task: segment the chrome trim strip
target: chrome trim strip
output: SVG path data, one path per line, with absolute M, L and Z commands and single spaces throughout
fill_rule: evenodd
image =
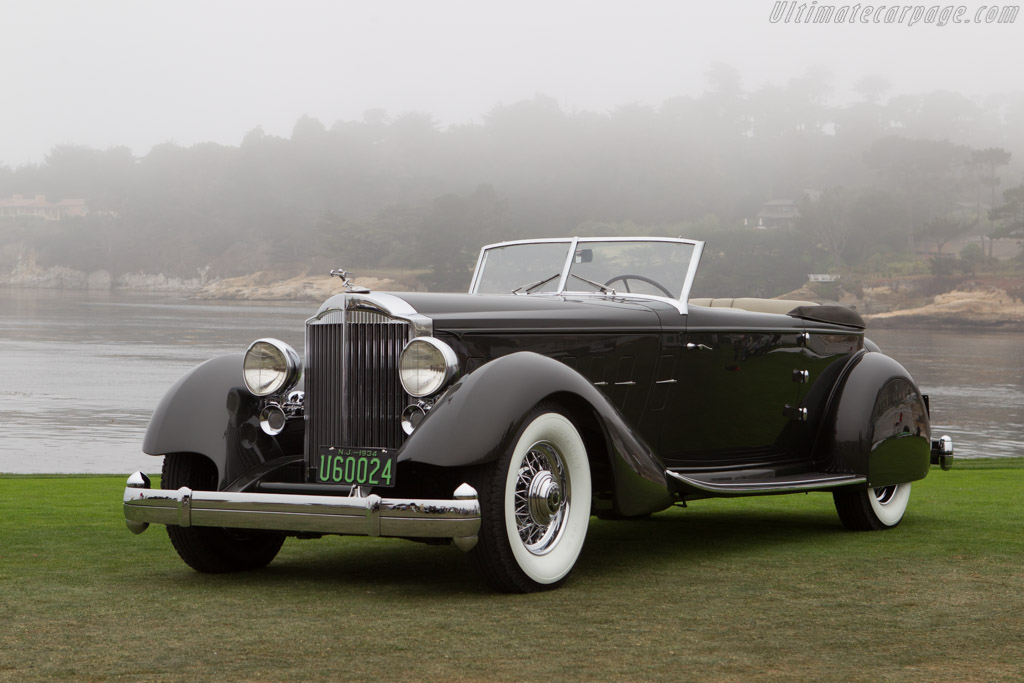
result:
M 667 475 L 689 486 L 702 491 L 719 494 L 735 494 L 778 493 L 807 491 L 833 488 L 841 486 L 864 484 L 868 481 L 866 477 L 854 475 L 833 475 L 816 477 L 800 480 L 789 480 L 776 483 L 749 481 L 711 482 L 690 477 L 670 470 L 665 470 Z
M 561 272 L 561 276 L 558 283 L 557 292 L 563 294 L 567 281 L 575 256 L 580 239 L 577 237 L 573 237 L 570 244 L 566 258 Z
M 149 523 L 255 529 L 373 536 L 458 539 L 460 547 L 474 543 L 480 529 L 480 507 L 475 489 L 465 484 L 459 487 L 451 500 L 387 498 L 374 494 L 362 497 L 285 494 L 194 491 L 185 487 L 175 490 L 140 488 L 137 479 L 130 479 L 123 496 L 124 515 L 128 527 L 139 534 Z
M 657 301 L 665 303 L 677 309 L 681 315 L 687 315 L 688 307 L 686 303 L 682 301 L 662 296 L 638 293 L 626 293 L 618 292 L 613 295 L 600 292 L 580 292 L 547 292 L 531 294 L 530 297 L 557 297 L 565 299 L 574 299 L 582 297 L 590 297 L 621 302 L 629 302 L 633 300 L 648 301 Z
M 687 316 L 689 298 L 703 252 L 705 244 L 703 241 L 690 241 L 694 246 L 694 251 L 691 258 L 686 277 L 684 281 L 683 290 L 680 299 L 683 307 L 680 313 Z
M 479 278 L 485 267 L 488 246 L 483 246 L 480 250 L 468 292 L 473 294 L 476 290 L 479 282 Z
M 650 236 L 637 235 L 637 236 L 580 237 L 545 238 L 512 240 L 488 244 L 482 247 L 482 250 L 525 244 L 556 243 L 583 242 L 594 242 L 639 241 L 698 244 L 704 244 L 696 239 Z
M 306 321 L 306 325 L 315 323 L 333 312 L 354 311 L 364 308 L 378 311 L 392 318 L 399 318 L 409 322 L 413 331 L 410 339 L 421 336 L 433 336 L 433 320 L 421 314 L 403 299 L 391 293 L 376 292 L 365 294 L 352 292 L 333 296 L 323 304 L 317 314 Z

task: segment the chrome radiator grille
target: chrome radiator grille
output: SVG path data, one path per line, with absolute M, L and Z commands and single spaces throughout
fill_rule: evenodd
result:
M 381 447 L 397 449 L 405 438 L 400 426 L 401 412 L 411 400 L 400 384 L 398 368 L 399 354 L 409 338 L 409 323 L 374 311 L 353 310 L 331 312 L 307 325 L 305 382 L 306 438 L 307 463 L 312 468 L 319 466 L 319 446 Z

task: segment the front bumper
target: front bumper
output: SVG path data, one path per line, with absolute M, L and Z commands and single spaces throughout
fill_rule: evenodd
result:
M 123 499 L 126 524 L 133 533 L 142 533 L 152 523 L 171 525 L 258 529 L 291 532 L 415 538 L 450 538 L 456 546 L 467 552 L 475 546 L 480 526 L 480 508 L 476 490 L 466 483 L 457 488 L 451 500 L 383 498 L 377 495 L 343 497 L 311 495 L 204 491 L 195 491 L 185 487 L 175 490 L 151 489 L 149 477 L 137 471 L 128 480 Z
M 954 445 L 951 437 L 947 436 L 944 436 L 932 442 L 931 453 L 931 464 L 940 466 L 943 471 L 947 471 L 951 469 L 954 461 Z

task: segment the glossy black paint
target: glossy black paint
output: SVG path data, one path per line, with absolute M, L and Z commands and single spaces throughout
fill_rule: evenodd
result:
M 920 392 L 907 371 L 896 361 L 880 353 L 868 352 L 857 356 L 844 371 L 840 387 L 833 393 L 820 438 L 815 448 L 817 457 L 827 463 L 831 470 L 866 474 L 870 486 L 878 487 L 918 480 L 926 475 L 930 466 L 930 450 L 931 444 L 929 416 Z
M 162 455 L 170 453 L 197 453 L 209 458 L 219 469 L 221 490 L 230 489 L 232 482 L 268 462 L 278 460 L 290 454 L 301 453 L 301 421 L 290 421 L 284 432 L 276 437 L 267 436 L 259 427 L 260 402 L 244 386 L 242 380 L 242 354 L 230 354 L 212 359 L 194 368 L 171 387 L 159 403 L 150 421 L 143 442 L 143 452 L 152 455 Z
M 863 345 L 859 326 L 817 323 L 793 316 L 750 312 L 738 309 L 691 306 L 685 319 L 668 310 L 660 313 L 664 326 L 658 380 L 676 379 L 675 383 L 656 384 L 641 429 L 654 440 L 668 466 L 687 473 L 761 470 L 775 476 L 818 470 L 811 457 L 814 424 L 821 416 L 823 403 L 829 397 L 818 389 L 827 369 L 846 360 Z M 807 409 L 807 420 L 797 419 L 801 408 Z
M 653 300 L 564 295 L 560 296 L 524 296 L 445 294 L 409 292 L 395 294 L 421 313 L 433 320 L 435 331 L 442 330 L 458 334 L 480 332 L 494 335 L 503 333 L 528 334 L 541 332 L 579 334 L 597 330 L 660 333 L 660 321 L 654 311 L 667 305 Z
M 576 372 L 592 389 L 596 388 L 622 413 L 627 424 L 639 424 L 653 380 L 659 345 L 659 335 L 656 329 L 626 330 L 621 328 L 615 332 L 604 330 L 575 331 L 570 333 L 547 330 L 532 330 L 518 334 L 466 331 L 459 335 L 446 331 L 435 333 L 441 338 L 449 341 L 465 364 L 468 373 L 473 373 L 494 359 L 525 350 L 559 361 Z
M 585 433 L 593 464 L 604 476 L 594 480 L 613 480 L 613 490 L 598 493 L 612 493 L 616 511 L 623 515 L 643 514 L 663 509 L 671 504 L 663 468 L 654 452 L 630 426 L 615 405 L 585 377 L 563 363 L 532 352 L 515 352 L 487 363 L 452 386 L 406 442 L 399 456 L 399 463 L 410 461 L 446 467 L 477 465 L 494 460 L 511 445 L 523 416 L 542 400 L 548 399 L 560 404 Z
M 906 371 L 863 339 L 863 323 L 855 313 L 838 310 L 796 311 L 794 315 L 755 313 L 737 309 L 690 306 L 686 314 L 668 302 L 632 297 L 572 296 L 513 296 L 393 293 L 432 324 L 433 334 L 455 348 L 463 376 L 447 390 L 401 448 L 398 466 L 419 476 L 425 467 L 457 470 L 492 461 L 509 445 L 523 417 L 541 400 L 552 399 L 563 405 L 584 435 L 594 468 L 595 508 L 627 516 L 659 511 L 675 499 L 707 496 L 668 479 L 665 470 L 722 480 L 755 476 L 768 480 L 806 473 L 865 475 L 873 486 L 912 481 L 928 473 L 930 432 L 924 401 Z M 281 465 L 294 464 L 301 470 L 302 420 L 293 420 L 278 438 L 263 434 L 257 418 L 261 403 L 241 386 L 241 353 L 207 361 L 174 385 L 158 406 L 143 443 L 146 453 L 190 452 L 204 454 L 218 466 L 221 488 L 240 489 L 267 481 L 290 481 L 280 476 Z M 345 304 L 342 296 L 330 299 L 320 310 Z

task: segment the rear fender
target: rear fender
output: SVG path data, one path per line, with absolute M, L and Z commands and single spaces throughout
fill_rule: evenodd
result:
M 216 466 L 219 473 L 219 488 L 223 489 L 245 472 L 266 462 L 296 452 L 301 453 L 301 421 L 289 421 L 288 429 L 276 438 L 264 433 L 259 424 L 260 401 L 247 390 L 242 381 L 242 354 L 232 354 L 214 358 L 196 367 L 176 382 L 163 397 L 152 416 L 143 441 L 143 452 L 152 455 L 163 455 L 169 453 L 193 453 L 208 457 Z
M 533 352 L 520 352 L 498 358 L 482 366 L 453 385 L 430 411 L 404 445 L 399 459 L 446 467 L 475 466 L 493 461 L 510 448 L 525 415 L 538 403 L 549 398 L 562 403 L 576 420 L 597 424 L 602 454 L 590 453 L 593 467 L 605 464 L 610 468 L 616 510 L 623 515 L 643 514 L 666 508 L 672 501 L 661 462 L 640 436 L 629 427 L 620 413 L 592 383 L 565 364 Z M 593 458 L 604 456 L 606 463 L 594 463 Z
M 819 443 L 818 452 L 828 471 L 856 473 L 866 475 L 869 486 L 879 487 L 919 480 L 926 476 L 930 466 L 930 425 L 926 406 L 920 391 L 909 374 L 901 364 L 882 353 L 867 352 L 853 359 L 845 374 L 839 394 L 833 398 Z

